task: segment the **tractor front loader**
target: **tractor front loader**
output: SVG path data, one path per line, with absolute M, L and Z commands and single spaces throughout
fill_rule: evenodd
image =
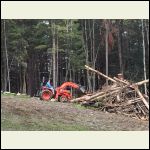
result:
M 54 93 L 53 94 L 52 90 L 44 86 L 42 86 L 40 94 L 40 99 L 46 101 L 48 101 L 52 99 L 53 98 L 57 101 L 63 101 L 61 102 L 70 101 L 72 99 L 72 95 L 70 91 L 65 88 L 69 88 L 67 87 L 71 88 L 70 87 L 75 89 L 79 89 L 82 93 L 85 93 L 85 89 L 81 86 L 75 83 L 71 82 L 66 82 L 64 83 L 60 86 L 55 89 Z

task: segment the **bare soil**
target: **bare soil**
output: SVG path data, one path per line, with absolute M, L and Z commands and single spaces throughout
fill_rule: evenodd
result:
M 61 131 L 65 131 L 69 130 L 73 131 L 77 130 L 82 131 L 140 131 L 149 130 L 149 122 L 147 121 L 138 120 L 125 116 L 117 114 L 107 113 L 95 110 L 78 105 L 70 103 L 53 102 L 49 101 L 49 102 L 42 101 L 37 98 L 33 98 L 16 96 L 9 96 L 1 95 L 1 130 L 5 131 L 8 130 L 13 130 L 17 131 L 22 130 L 29 131 L 27 130 L 42 131 L 50 131 L 54 130 Z

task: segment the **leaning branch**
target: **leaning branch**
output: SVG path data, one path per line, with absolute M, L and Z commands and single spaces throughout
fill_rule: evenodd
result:
M 105 78 L 115 83 L 117 82 L 113 79 L 109 77 L 98 71 L 86 65 L 85 66 L 86 69 L 96 73 L 99 75 L 103 76 Z

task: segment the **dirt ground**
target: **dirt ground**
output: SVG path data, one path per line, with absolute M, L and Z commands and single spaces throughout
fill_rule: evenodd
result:
M 74 131 L 111 131 L 140 131 L 149 130 L 149 122 L 145 121 L 137 120 L 123 115 L 107 113 L 96 110 L 91 109 L 75 104 L 70 103 L 52 102 L 51 101 L 47 102 L 42 101 L 37 98 L 22 97 L 16 96 L 9 96 L 1 95 L 1 130 L 4 131 L 13 130 L 17 131 L 22 130 L 26 131 L 30 130 L 41 131 L 53 131 L 51 130 L 63 131 L 67 130 Z

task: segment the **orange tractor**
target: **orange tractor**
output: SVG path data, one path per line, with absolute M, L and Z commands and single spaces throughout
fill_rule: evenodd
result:
M 40 97 L 41 100 L 48 101 L 52 99 L 53 98 L 58 101 L 62 101 L 63 102 L 68 101 L 72 99 L 72 95 L 70 91 L 66 89 L 69 87 L 70 88 L 78 89 L 83 93 L 85 93 L 85 89 L 81 86 L 75 83 L 71 82 L 66 82 L 64 83 L 60 86 L 56 88 L 54 92 L 50 89 L 45 86 L 42 86 Z

